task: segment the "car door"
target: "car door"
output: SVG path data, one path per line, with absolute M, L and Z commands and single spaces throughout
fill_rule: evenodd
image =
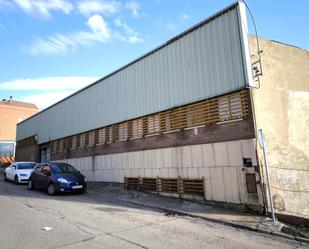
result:
M 8 169 L 7 174 L 7 178 L 10 180 L 14 180 L 16 169 L 16 165 L 15 164 L 11 165 Z
M 33 182 L 36 187 L 40 188 L 40 174 L 42 174 L 41 170 L 42 171 L 43 164 L 37 164 L 31 176 L 31 178 Z
M 48 165 L 44 165 L 42 168 L 42 174 L 40 175 L 41 185 L 42 188 L 47 189 L 48 185 L 50 181 L 51 171 L 51 167 Z
M 12 179 L 11 178 L 10 176 L 11 172 L 11 166 L 13 165 L 11 165 L 5 169 L 5 173 L 8 180 Z

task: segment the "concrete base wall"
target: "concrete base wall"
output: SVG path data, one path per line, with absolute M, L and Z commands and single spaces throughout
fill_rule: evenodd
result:
M 262 196 L 259 184 L 257 184 L 258 194 L 249 194 L 247 190 L 246 179 L 246 173 L 255 173 L 257 182 L 259 179 L 259 175 L 255 170 L 257 167 L 255 148 L 255 140 L 251 139 L 226 142 L 195 145 L 158 149 L 102 155 L 60 160 L 73 165 L 86 175 L 87 179 L 91 181 L 123 182 L 125 176 L 130 177 L 135 177 L 139 176 L 146 177 L 179 177 L 177 176 L 193 178 L 205 177 L 205 191 L 207 200 L 232 203 L 241 204 L 249 204 L 259 206 L 263 206 Z M 251 158 L 253 167 L 247 168 L 243 168 L 243 158 Z

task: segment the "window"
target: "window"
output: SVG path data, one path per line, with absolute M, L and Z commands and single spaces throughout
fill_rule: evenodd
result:
M 95 142 L 95 131 L 92 131 L 88 133 L 88 143 L 87 141 L 88 146 L 94 146 Z
M 61 152 L 63 151 L 63 139 L 59 139 L 61 140 L 58 140 L 58 151 Z
M 171 113 L 167 113 L 165 116 L 165 121 L 164 119 L 165 123 L 164 121 L 165 125 L 165 131 L 171 131 L 172 129 L 172 117 Z
M 17 166 L 18 170 L 29 169 L 33 169 L 36 165 L 36 163 L 18 163 Z
M 160 131 L 160 116 L 158 115 L 155 115 L 148 117 L 147 124 L 148 122 L 148 134 L 152 134 L 159 133 Z
M 106 129 L 104 128 L 100 129 L 98 131 L 98 144 L 104 144 L 106 141 Z
M 220 121 L 225 121 L 235 119 L 242 118 L 244 114 L 243 113 L 241 99 L 241 97 L 237 94 L 234 95 L 226 96 L 219 98 L 218 105 L 219 111 L 219 115 Z
M 191 108 L 187 108 L 186 113 L 186 128 L 189 127 L 194 127 L 194 123 L 193 119 L 194 121 L 194 117 L 192 111 L 192 110 Z
M 230 102 L 231 118 L 234 119 L 241 118 L 243 115 L 242 105 L 240 96 L 238 95 L 233 95 L 235 96 L 230 96 Z
M 4 142 L 6 143 L 1 142 L 0 145 L 0 156 L 14 156 L 14 143 L 10 143 L 8 142 L 9 143 Z
M 119 126 L 117 123 L 116 125 L 112 125 L 110 128 L 111 131 L 112 129 L 112 137 L 111 142 L 114 142 L 119 141 Z
M 119 141 L 124 141 L 128 139 L 128 123 L 127 122 L 119 124 L 119 135 L 118 137 Z
M 85 133 L 81 134 L 80 135 L 79 140 L 80 138 L 79 143 L 79 148 L 84 148 L 85 146 L 85 142 L 86 138 L 85 137 Z
M 136 119 L 138 120 L 133 120 L 132 123 L 132 138 L 141 138 L 143 134 L 143 120 L 141 119 Z
M 112 143 L 113 141 L 113 133 L 112 126 L 110 126 L 106 128 L 107 132 L 107 136 L 108 135 L 106 139 L 107 144 L 108 143 Z
M 230 119 L 230 113 L 231 115 L 230 111 L 229 100 L 228 96 L 224 96 L 226 97 L 221 97 L 219 100 L 218 104 L 219 112 L 220 121 L 226 121 Z
M 72 150 L 76 149 L 77 141 L 77 136 L 72 136 L 72 140 L 71 147 Z
M 55 153 L 56 153 L 57 149 L 57 140 L 56 140 L 52 142 L 52 152 Z
M 44 165 L 42 164 L 37 164 L 34 170 L 41 171 Z
M 199 103 L 199 104 L 192 106 L 187 107 L 186 110 L 186 128 L 195 127 L 200 126 L 206 123 L 206 113 L 204 103 Z
M 42 172 L 47 172 L 51 173 L 51 170 L 49 165 L 44 165 L 42 168 Z

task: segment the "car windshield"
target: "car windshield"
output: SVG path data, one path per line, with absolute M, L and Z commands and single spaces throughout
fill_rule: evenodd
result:
M 64 163 L 58 163 L 53 165 L 53 172 L 56 173 L 75 173 L 80 172 L 72 166 L 68 164 Z
M 36 163 L 18 163 L 17 168 L 20 170 L 29 169 L 33 169 L 35 167 Z

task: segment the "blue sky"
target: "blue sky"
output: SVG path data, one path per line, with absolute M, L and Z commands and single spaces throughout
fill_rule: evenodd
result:
M 223 0 L 131 0 L 124 1 L 116 0 L 0 0 L 0 99 L 7 98 L 11 95 L 15 99 L 33 102 L 42 109 L 129 62 L 204 19 L 235 1 Z M 246 0 L 255 16 L 259 34 L 264 38 L 276 40 L 303 48 L 308 49 L 309 45 L 309 0 L 292 1 L 288 0 Z

